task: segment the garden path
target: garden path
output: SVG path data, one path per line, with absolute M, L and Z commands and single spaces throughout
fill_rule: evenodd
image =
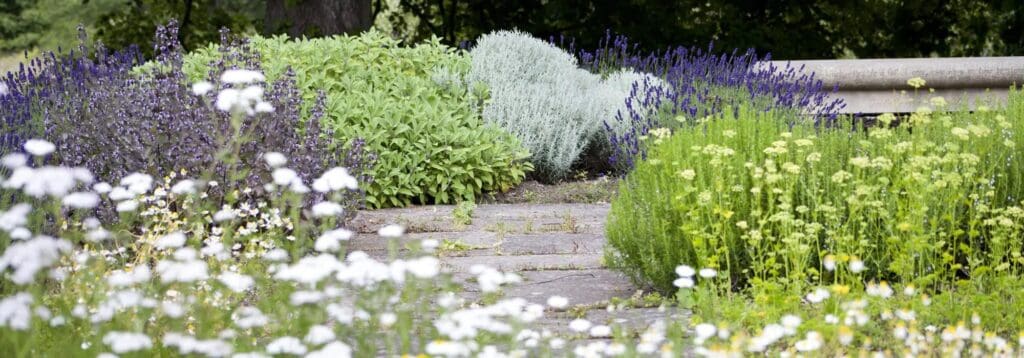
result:
M 544 304 L 549 296 L 558 295 L 569 299 L 570 309 L 547 313 L 539 326 L 555 332 L 569 334 L 568 321 L 581 316 L 596 324 L 617 324 L 631 331 L 642 330 L 658 319 L 679 319 L 685 313 L 638 305 L 620 310 L 607 311 L 608 302 L 641 296 L 639 290 L 622 274 L 605 268 L 602 257 L 605 242 L 604 225 L 609 208 L 609 204 L 496 204 L 477 206 L 468 220 L 456 218 L 455 206 L 427 206 L 359 212 L 351 226 L 359 233 L 352 239 L 350 250 L 363 250 L 375 258 L 385 258 L 388 254 L 388 241 L 376 235 L 376 229 L 388 224 L 399 224 L 406 228 L 406 234 L 399 242 L 409 242 L 432 238 L 441 242 L 438 252 L 443 265 L 465 289 L 465 298 L 472 300 L 480 296 L 480 292 L 468 271 L 474 264 L 483 264 L 505 271 L 517 272 L 524 282 L 504 289 L 506 297 L 521 297 L 531 302 Z

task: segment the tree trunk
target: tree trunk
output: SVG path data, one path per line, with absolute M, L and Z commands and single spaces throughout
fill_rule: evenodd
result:
M 339 34 L 356 34 L 370 28 L 372 24 L 371 11 L 371 0 L 267 0 L 266 5 L 264 32 L 268 34 L 286 33 L 292 37 L 304 36 L 325 36 Z

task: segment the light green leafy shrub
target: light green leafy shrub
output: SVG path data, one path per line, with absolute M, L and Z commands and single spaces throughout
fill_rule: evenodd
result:
M 531 161 L 535 167 L 535 174 L 539 179 L 550 182 L 568 177 L 571 168 L 591 145 L 597 161 L 606 162 L 610 152 L 605 125 L 606 121 L 618 130 L 627 130 L 623 126 L 630 121 L 615 121 L 616 113 L 623 107 L 634 80 L 650 76 L 629 72 L 612 74 L 608 80 L 578 67 L 576 58 L 553 45 L 520 32 L 510 31 L 499 31 L 481 37 L 470 53 L 472 66 L 466 79 L 467 84 L 484 83 L 489 91 L 489 98 L 483 110 L 483 117 L 487 122 L 496 124 L 514 134 L 532 154 Z
M 469 62 L 464 54 L 433 41 L 407 48 L 379 33 L 371 31 L 362 35 L 288 41 L 285 37 L 252 37 L 250 45 L 261 54 L 262 69 L 270 80 L 283 76 L 290 67 L 294 72 L 297 85 L 302 91 L 307 113 L 321 91 L 326 94 L 326 112 L 321 122 L 341 143 L 360 138 L 366 141 L 366 148 L 377 156 L 375 164 L 367 173 L 373 181 L 365 186 L 367 204 L 372 207 L 403 206 L 413 203 L 451 203 L 460 199 L 471 200 L 482 192 L 506 190 L 521 181 L 531 166 L 523 160 L 528 156 L 515 138 L 494 127 L 484 124 L 478 111 L 479 93 L 464 86 L 443 86 L 435 83 L 435 68 L 445 68 L 455 77 L 469 70 Z M 186 56 L 186 70 L 192 79 L 206 78 L 209 63 L 219 56 L 215 48 L 209 47 Z
M 729 288 L 771 284 L 800 290 L 815 285 L 846 284 L 861 285 L 863 279 L 893 281 L 941 291 L 968 277 L 979 288 L 1000 277 L 1024 273 L 1024 180 L 1024 160 L 1017 146 L 1024 141 L 1024 96 L 1014 90 L 1007 110 L 970 113 L 923 109 L 907 117 L 881 116 L 882 125 L 868 130 L 820 130 L 811 124 L 796 124 L 791 129 L 779 111 L 762 112 L 746 106 L 689 127 L 680 127 L 670 137 L 666 131 L 652 132 L 650 157 L 623 181 L 609 217 L 607 262 L 663 292 L 674 292 L 675 267 L 682 264 L 716 269 L 729 280 Z

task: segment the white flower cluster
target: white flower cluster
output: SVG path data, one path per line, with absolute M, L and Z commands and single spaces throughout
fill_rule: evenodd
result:
M 37 273 L 56 264 L 62 255 L 71 251 L 71 243 L 65 240 L 44 236 L 38 236 L 29 240 L 12 243 L 0 257 L 0 273 L 10 268 L 13 272 L 10 280 L 19 285 L 34 283 Z
M 262 86 L 257 84 L 265 81 L 265 77 L 260 73 L 256 71 L 241 69 L 232 69 L 224 72 L 221 77 L 221 82 L 228 85 L 248 85 L 241 89 L 230 87 L 219 91 L 214 106 L 221 111 L 235 113 L 243 113 L 250 116 L 259 113 L 268 113 L 274 111 L 273 105 L 262 100 L 264 90 Z M 192 93 L 202 97 L 214 89 L 214 85 L 208 82 L 202 81 L 192 85 Z
M 11 170 L 11 176 L 5 180 L 0 177 L 0 188 L 21 190 L 27 195 L 38 198 L 49 196 L 55 198 L 64 198 L 80 183 L 86 185 L 91 184 L 94 179 L 91 173 L 87 169 L 79 168 L 44 166 L 36 168 L 28 166 L 28 157 L 20 153 L 12 153 L 4 156 L 0 161 L 4 166 Z M 64 201 L 65 205 L 74 208 L 90 208 L 98 204 L 98 198 L 92 193 L 81 192 L 72 194 Z M 38 157 L 43 157 L 53 152 L 55 148 L 53 144 L 44 140 L 33 139 L 26 142 L 23 147 L 26 152 Z

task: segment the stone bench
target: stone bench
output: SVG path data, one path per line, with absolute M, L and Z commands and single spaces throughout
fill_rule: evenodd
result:
M 778 68 L 785 68 L 786 64 L 796 68 L 804 67 L 804 73 L 813 73 L 829 88 L 839 85 L 838 97 L 843 98 L 847 105 L 841 112 L 854 114 L 903 113 L 911 112 L 935 96 L 942 96 L 949 104 L 950 109 L 966 108 L 973 110 L 979 103 L 993 105 L 1005 104 L 1009 88 L 1013 85 L 1024 85 L 1024 57 L 972 57 L 968 58 L 933 58 L 776 61 L 770 63 Z M 926 85 L 916 91 L 907 84 L 907 79 L 918 77 L 926 79 Z

